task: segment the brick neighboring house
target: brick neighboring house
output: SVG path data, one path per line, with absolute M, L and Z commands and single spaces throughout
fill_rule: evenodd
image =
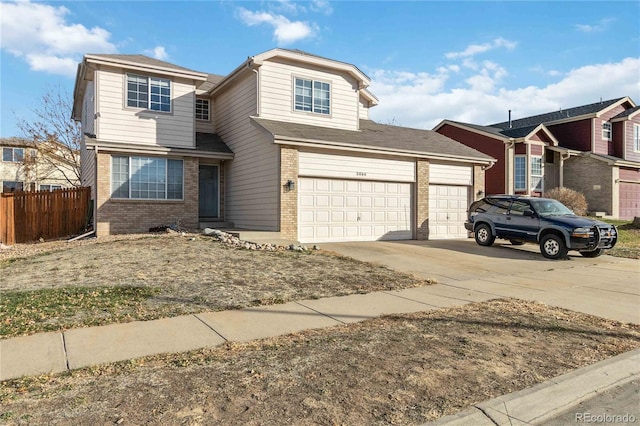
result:
M 97 235 L 147 231 L 152 227 L 174 223 L 193 229 L 203 225 L 280 232 L 280 237 L 304 242 L 465 237 L 464 222 L 469 203 L 484 190 L 484 169 L 493 165 L 493 158 L 432 131 L 377 124 L 369 120 L 369 110 L 379 102 L 367 89 L 370 79 L 354 65 L 294 50 L 274 49 L 248 58 L 226 76 L 203 73 L 141 55 L 87 54 L 79 66 L 74 93 L 73 119 L 81 121 L 84 136 L 81 153 L 82 182 L 92 188 Z
M 57 158 L 49 156 L 46 160 L 31 141 L 13 136 L 12 138 L 0 138 L 0 151 L 2 156 L 0 160 L 0 192 L 51 190 L 78 186 L 79 182 L 73 169 L 74 165 L 62 160 L 62 155 Z M 47 150 L 56 149 L 56 144 L 44 142 L 48 145 Z
M 630 219 L 640 215 L 640 109 L 628 96 L 548 113 L 484 126 L 447 120 L 440 122 L 433 130 L 497 159 L 496 165 L 485 173 L 487 194 L 507 193 L 540 196 L 545 190 L 564 186 L 585 194 L 591 212 L 601 212 L 613 218 Z

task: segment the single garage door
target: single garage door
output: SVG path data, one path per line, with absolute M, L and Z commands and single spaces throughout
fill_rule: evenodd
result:
M 379 182 L 321 178 L 299 178 L 299 241 L 308 243 L 315 242 L 364 241 L 412 239 L 411 193 L 412 183 Z
M 468 204 L 468 186 L 429 185 L 429 239 L 462 238 L 467 238 L 467 232 L 464 226 Z
M 463 226 L 466 219 L 466 212 L 469 205 L 469 194 L 471 190 L 473 181 L 473 171 L 472 166 L 446 163 L 431 163 L 429 169 L 429 239 L 463 238 L 467 237 L 467 232 Z
M 637 216 L 640 217 L 640 184 L 633 182 L 620 182 L 619 191 L 619 215 L 620 219 L 632 219 Z

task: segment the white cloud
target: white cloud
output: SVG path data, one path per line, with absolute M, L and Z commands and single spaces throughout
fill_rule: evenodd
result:
M 263 24 L 269 25 L 273 28 L 275 40 L 279 43 L 285 45 L 300 40 L 313 37 L 317 31 L 317 27 L 315 24 L 301 21 L 291 21 L 284 16 L 268 12 L 256 12 L 250 11 L 244 8 L 238 8 L 239 18 L 248 26 L 253 26 Z
M 331 5 L 328 1 L 320 0 L 311 0 L 309 8 L 310 6 L 311 11 L 319 13 L 322 13 L 328 16 L 332 14 L 333 13 L 333 9 Z
M 482 44 L 473 44 L 469 45 L 466 49 L 460 52 L 449 52 L 445 54 L 445 57 L 449 59 L 465 58 L 469 58 L 482 53 L 500 48 L 505 48 L 509 50 L 513 49 L 517 46 L 517 42 L 507 40 L 503 38 L 496 38 L 490 42 Z
M 155 48 L 146 50 L 145 49 L 144 54 L 145 54 L 159 60 L 166 60 L 170 57 L 166 51 L 164 46 L 156 46 Z
M 514 118 L 523 117 L 596 102 L 601 98 L 606 99 L 629 96 L 636 101 L 640 101 L 640 83 L 637 77 L 640 73 L 640 58 L 629 57 L 618 62 L 584 66 L 562 74 L 557 82 L 541 87 L 531 86 L 513 89 L 501 87 L 501 80 L 507 73 L 507 69 L 486 60 L 480 71 L 466 79 L 464 87 L 445 88 L 451 73 L 446 68 L 438 68 L 438 74 L 397 72 L 388 70 L 377 70 L 371 73 L 372 78 L 371 91 L 380 99 L 380 104 L 371 110 L 371 119 L 384 123 L 396 120 L 404 126 L 431 129 L 443 119 L 448 119 L 478 124 L 488 124 L 507 120 L 507 110 L 513 110 Z
M 2 29 L 2 36 L 0 40 L 0 48 L 4 49 L 14 55 L 25 59 L 33 70 L 41 71 L 73 77 L 76 71 L 76 67 L 83 53 L 109 53 L 117 51 L 115 45 L 109 41 L 110 33 L 103 28 L 97 27 L 89 29 L 81 24 L 67 23 L 67 16 L 71 12 L 64 6 L 55 7 L 47 4 L 33 3 L 27 0 L 13 3 L 1 3 L 2 13 L 0 19 L 0 25 Z
M 615 18 L 602 18 L 598 23 L 594 25 L 584 24 L 574 24 L 574 28 L 578 31 L 588 33 L 597 32 L 601 32 L 605 30 L 614 22 L 615 22 Z

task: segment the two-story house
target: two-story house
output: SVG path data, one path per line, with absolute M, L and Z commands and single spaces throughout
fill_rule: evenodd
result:
M 13 137 L 9 138 L 0 138 L 0 149 L 2 157 L 0 159 L 0 192 L 52 190 L 73 187 L 79 184 L 75 168 L 76 162 L 65 161 L 65 155 L 51 155 L 59 149 L 57 144 L 52 142 L 43 142 L 37 145 L 23 138 Z
M 308 242 L 465 237 L 464 222 L 467 205 L 484 192 L 484 170 L 493 164 L 493 158 L 432 131 L 378 124 L 369 119 L 369 110 L 379 102 L 367 88 L 371 80 L 354 65 L 293 50 L 274 49 L 248 58 L 226 76 L 202 73 L 140 55 L 86 55 L 78 68 L 72 116 L 83 124 L 82 166 L 82 182 L 93 189 L 96 234 L 145 232 L 152 227 L 174 223 L 193 229 L 204 223 L 246 229 L 279 232 L 281 238 Z
M 640 109 L 628 96 L 515 120 L 511 120 L 511 111 L 507 121 L 489 125 L 480 125 L 444 120 L 435 127 L 435 131 L 489 155 L 497 159 L 496 166 L 486 172 L 486 189 L 488 194 L 506 193 L 539 196 L 545 191 L 557 187 L 567 187 L 585 194 L 591 212 L 601 212 L 614 218 L 629 219 L 640 215 Z

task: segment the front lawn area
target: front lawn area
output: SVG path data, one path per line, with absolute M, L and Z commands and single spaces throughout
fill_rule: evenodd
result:
M 110 238 L 74 243 L 51 243 L 24 245 L 16 250 L 22 257 L 9 257 L 9 249 L 0 260 L 0 339 L 41 332 L 140 320 L 147 320 L 206 311 L 215 311 L 281 303 L 290 301 L 414 287 L 431 284 L 425 280 L 387 268 L 320 251 L 304 252 L 282 251 L 277 252 L 253 251 L 228 247 L 206 236 L 194 235 L 164 235 Z M 40 250 L 38 254 L 29 254 L 34 250 Z
M 612 249 L 607 251 L 606 253 L 613 256 L 636 259 L 640 259 L 640 229 L 632 227 L 632 221 L 626 221 L 597 218 L 599 220 L 616 225 L 619 232 L 619 238 L 616 246 Z

